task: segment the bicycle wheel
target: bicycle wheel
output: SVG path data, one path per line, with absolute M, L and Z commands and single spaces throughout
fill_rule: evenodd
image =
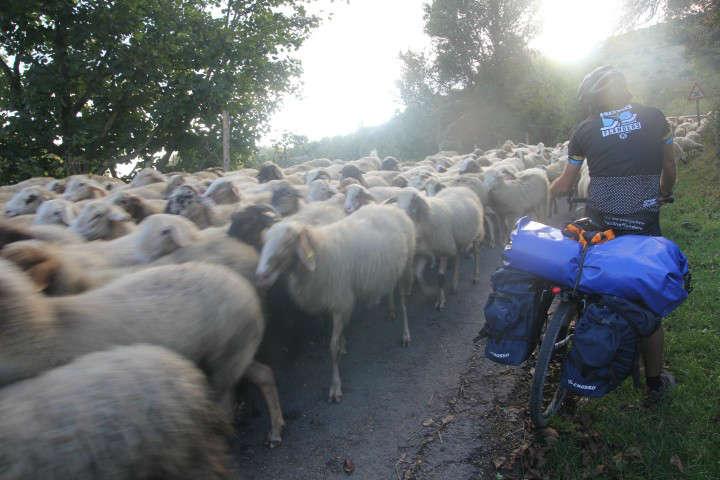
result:
M 557 351 L 565 346 L 569 340 L 568 333 L 568 327 L 574 315 L 576 306 L 574 302 L 561 302 L 551 319 L 545 331 L 537 358 L 531 391 L 530 402 L 530 412 L 532 420 L 536 427 L 541 428 L 545 427 L 552 416 L 556 413 L 565 397 L 566 389 L 558 382 L 556 388 L 551 388 L 552 392 L 546 392 L 548 376 L 550 364 Z M 548 402 L 545 400 L 550 397 Z

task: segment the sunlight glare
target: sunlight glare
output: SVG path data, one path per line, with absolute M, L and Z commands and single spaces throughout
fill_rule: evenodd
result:
M 529 44 L 551 59 L 567 63 L 580 60 L 586 56 L 606 38 L 614 33 L 620 16 L 623 2 L 619 0 L 542 0 L 539 7 L 540 34 Z

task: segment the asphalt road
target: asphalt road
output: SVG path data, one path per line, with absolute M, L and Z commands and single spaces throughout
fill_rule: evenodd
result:
M 401 323 L 388 321 L 385 305 L 357 309 L 347 332 L 347 353 L 341 361 L 344 397 L 341 404 L 328 404 L 327 398 L 330 376 L 329 350 L 329 321 L 302 315 L 271 296 L 273 320 L 267 335 L 269 345 L 262 356 L 274 369 L 287 424 L 282 447 L 271 450 L 262 445 L 270 422 L 264 406 L 258 399 L 256 414 L 242 416 L 232 448 L 243 479 L 334 479 L 347 477 L 344 466 L 352 470 L 351 479 L 460 479 L 485 477 L 492 443 L 497 441 L 484 418 L 501 405 L 514 386 L 515 370 L 499 366 L 482 358 L 482 344 L 472 342 L 484 322 L 482 312 L 489 290 L 489 276 L 499 264 L 501 249 L 483 249 L 481 257 L 483 276 L 478 286 L 471 283 L 472 260 L 467 258 L 462 261 L 459 293 L 449 296 L 446 311 L 433 310 L 432 301 L 415 292 L 408 305 L 412 343 L 407 349 L 400 346 Z

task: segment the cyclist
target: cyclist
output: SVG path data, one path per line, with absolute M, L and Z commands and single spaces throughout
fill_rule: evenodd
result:
M 550 192 L 553 197 L 568 192 L 577 183 L 583 162 L 587 159 L 590 178 L 586 215 L 599 225 L 612 229 L 618 234 L 661 235 L 657 197 L 671 196 L 676 180 L 676 165 L 672 145 L 672 132 L 662 112 L 656 108 L 630 102 L 631 98 L 624 75 L 612 66 L 602 66 L 587 74 L 578 89 L 578 100 L 588 109 L 588 117 L 575 128 L 568 146 L 568 163 L 562 175 L 553 182 Z M 663 370 L 664 350 L 664 332 L 661 326 L 655 333 L 641 343 L 645 366 L 648 403 L 658 403 L 675 382 L 671 374 Z

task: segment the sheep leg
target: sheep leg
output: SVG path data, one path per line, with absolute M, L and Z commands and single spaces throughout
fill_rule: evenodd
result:
M 398 290 L 400 303 L 400 308 L 403 324 L 402 346 L 406 347 L 409 346 L 411 339 L 409 328 L 406 304 L 406 298 L 412 283 L 412 272 L 407 272 L 400 281 Z
M 347 348 L 346 350 L 347 345 L 346 338 L 345 334 L 343 333 L 340 338 L 340 354 L 342 355 L 346 355 L 347 353 Z
M 460 258 L 460 254 L 455 256 L 453 270 L 453 275 L 451 289 L 451 293 L 455 294 L 458 290 L 459 282 Z
M 271 368 L 257 361 L 253 361 L 246 370 L 245 377 L 259 388 L 264 398 L 267 405 L 271 421 L 271 429 L 268 435 L 268 444 L 271 449 L 282 444 L 282 431 L 285 425 L 274 375 Z
M 343 313 L 333 313 L 332 320 L 332 332 L 330 344 L 330 349 L 332 369 L 332 376 L 331 385 L 329 393 L 329 401 L 338 403 L 341 402 L 343 394 L 339 369 L 339 363 L 341 348 L 341 339 L 343 335 L 343 331 L 345 324 L 345 319 Z
M 430 296 L 434 294 L 432 290 L 427 284 L 424 279 L 424 271 L 427 264 L 427 257 L 423 256 L 416 257 L 415 266 L 415 277 L 419 285 L 423 295 Z
M 441 310 L 445 308 L 446 304 L 445 286 L 447 263 L 448 258 L 445 256 L 440 257 L 440 258 L 438 269 L 438 280 L 439 290 L 437 300 L 435 306 L 436 309 Z
M 480 277 L 480 243 L 477 239 L 473 243 L 473 248 L 474 270 L 473 278 L 472 280 L 473 284 L 478 284 Z
M 393 321 L 397 318 L 395 300 L 395 290 L 393 289 L 387 297 L 388 303 L 388 320 Z

